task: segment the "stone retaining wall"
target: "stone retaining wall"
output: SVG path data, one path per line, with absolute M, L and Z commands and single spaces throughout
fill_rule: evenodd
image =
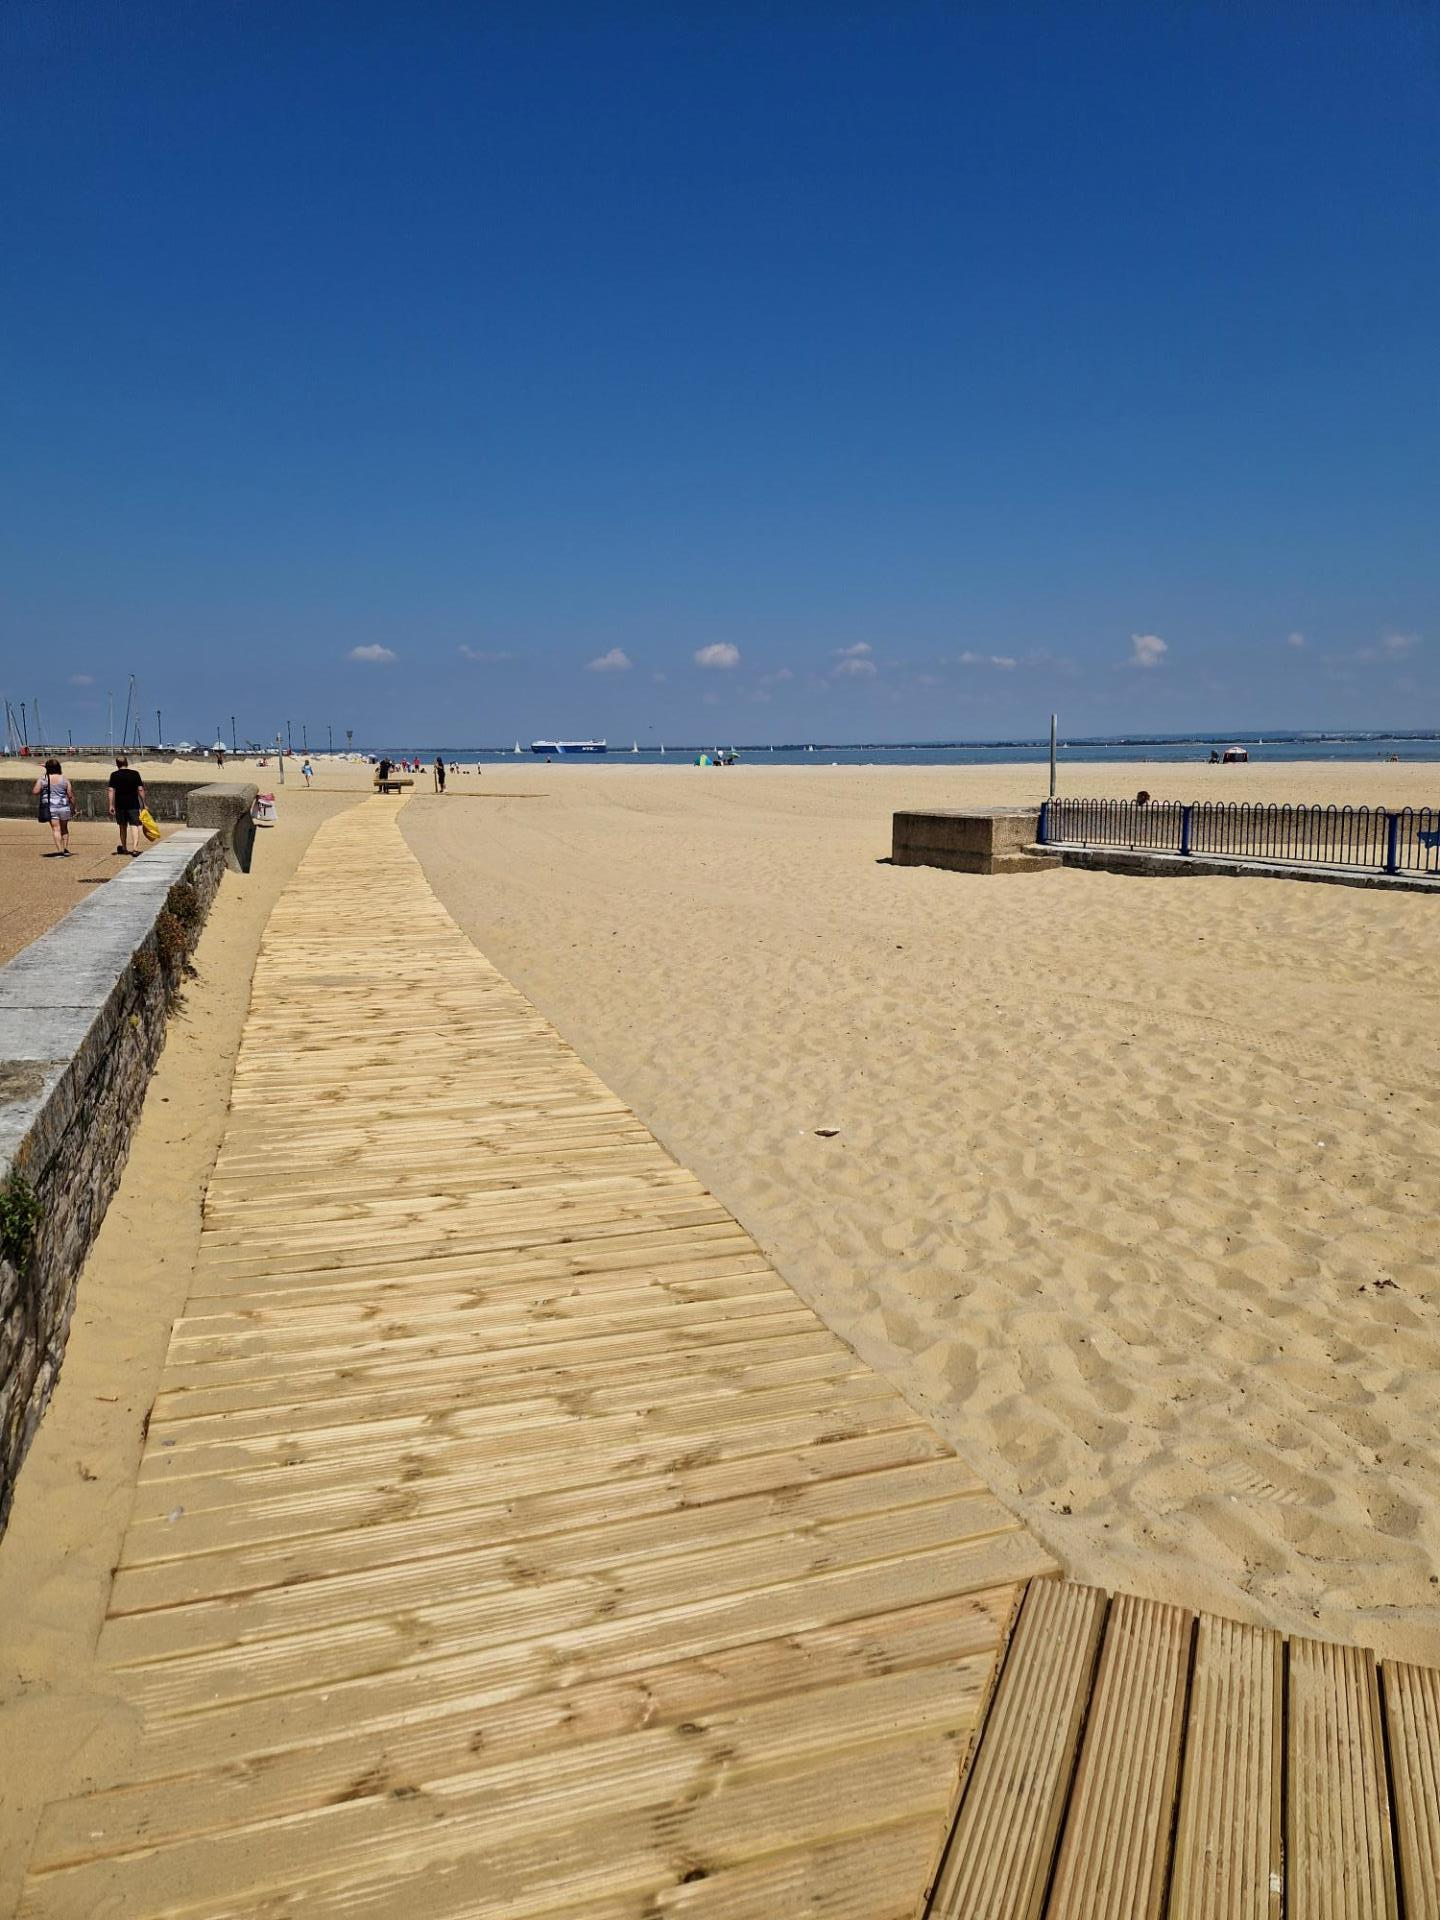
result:
M 156 820 L 163 823 L 184 820 L 187 795 L 210 784 L 208 778 L 174 780 L 156 780 L 146 784 L 147 802 Z M 76 817 L 81 820 L 106 819 L 108 815 L 108 779 L 110 770 L 108 766 L 97 776 L 85 776 L 69 771 L 76 800 Z M 35 818 L 37 802 L 32 793 L 33 782 L 43 772 L 43 762 L 33 774 L 0 776 L 0 817 Z
M 1098 847 L 1089 848 L 1047 844 L 1045 851 L 1059 865 L 1147 877 L 1199 877 L 1272 878 L 1370 889 L 1440 895 L 1440 873 L 1402 872 L 1394 875 L 1374 869 L 1321 863 L 1267 861 L 1210 854 L 1182 854 L 1163 851 Z
M 38 1228 L 27 1258 L 0 1248 L 0 1531 L 8 1514 L 16 1476 L 59 1374 L 80 1269 L 120 1177 L 151 1072 L 164 1043 L 169 999 L 166 971 L 157 946 L 156 925 L 176 881 L 189 880 L 207 912 L 226 864 L 227 834 L 188 827 L 171 834 L 82 901 L 71 914 L 0 969 L 0 1193 L 33 1195 L 39 1209 Z

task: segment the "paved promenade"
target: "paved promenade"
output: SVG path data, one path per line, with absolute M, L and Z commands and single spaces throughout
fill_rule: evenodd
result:
M 226 1139 L 210 1186 L 197 1285 L 172 1340 L 99 1654 L 144 1719 L 136 1763 L 44 1816 L 22 1908 L 28 1916 L 299 1913 L 625 1916 L 822 1914 L 866 1920 L 913 1914 L 946 1840 L 962 1760 L 1023 1582 L 1052 1563 L 935 1434 L 802 1305 L 743 1231 L 471 946 L 435 900 L 395 824 L 395 803 L 372 800 L 324 826 L 274 913 L 261 951 Z

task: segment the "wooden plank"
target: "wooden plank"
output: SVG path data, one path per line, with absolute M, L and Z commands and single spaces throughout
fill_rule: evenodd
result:
M 433 1663 L 417 1688 L 414 1675 L 383 1672 L 324 1692 L 277 1697 L 257 1711 L 249 1702 L 155 1723 L 132 1757 L 126 1780 L 173 1781 L 186 1772 L 208 1773 L 234 1756 L 226 1772 L 234 1774 L 256 1757 L 267 1771 L 279 1754 L 303 1749 L 343 1755 L 368 1739 L 404 1745 L 408 1730 L 471 1717 L 472 1731 L 512 1706 L 543 1722 L 545 1701 L 553 1696 L 617 1688 L 636 1703 L 636 1724 L 646 1725 L 671 1697 L 664 1678 L 703 1666 L 733 1685 L 737 1674 L 754 1672 L 755 1682 L 742 1696 L 765 1698 L 764 1675 L 777 1669 L 774 1647 L 787 1647 L 801 1654 L 842 1641 L 862 1672 L 884 1672 L 886 1656 L 878 1650 L 895 1622 L 932 1621 L 942 1612 L 960 1640 L 962 1659 L 994 1651 L 1015 1601 L 1009 1581 L 964 1592 L 943 1587 L 943 1570 L 935 1562 L 932 1578 L 907 1580 L 904 1594 L 886 1585 L 886 1571 L 869 1568 L 842 1575 L 828 1585 L 820 1608 L 813 1605 L 817 1591 L 742 1595 L 715 1608 L 708 1638 L 678 1633 L 671 1618 L 618 1623 L 610 1633 L 577 1636 L 552 1647 L 540 1641 L 502 1642 Z M 803 1674 L 797 1673 L 778 1692 L 804 1691 Z M 834 1684 L 834 1676 L 822 1660 L 817 1686 Z
M 463 1698 L 519 1665 L 534 1686 L 557 1671 L 576 1672 L 578 1662 L 597 1675 L 644 1671 L 652 1665 L 946 1599 L 959 1607 L 971 1595 L 1015 1584 L 1047 1569 L 1045 1557 L 1020 1533 L 993 1539 L 981 1552 L 968 1545 L 827 1572 L 802 1581 L 748 1589 L 657 1612 L 602 1616 L 577 1582 L 565 1589 L 568 1615 L 550 1597 L 540 1618 L 506 1605 L 500 1633 L 466 1633 L 425 1649 L 393 1630 L 382 1658 L 356 1661 L 350 1678 L 319 1675 L 311 1686 L 298 1671 L 244 1676 L 231 1658 L 198 1658 L 167 1688 L 164 1675 L 145 1668 L 124 1679 L 125 1691 L 152 1712 L 146 1739 L 159 1745 L 170 1733 L 194 1729 L 204 1755 L 292 1743 L 300 1738 L 385 1724 L 427 1704 Z M 229 1684 L 208 1703 L 202 1689 L 218 1670 Z M 147 1770 L 142 1754 L 133 1761 L 134 1774 Z
M 240 1241 L 234 1246 L 212 1252 L 207 1237 L 200 1249 L 201 1276 L 210 1291 L 234 1282 L 389 1267 L 402 1258 L 424 1263 L 495 1253 L 552 1250 L 583 1241 L 631 1241 L 663 1232 L 686 1235 L 688 1245 L 699 1246 L 708 1240 L 740 1238 L 733 1222 L 714 1204 L 699 1205 L 683 1195 L 672 1202 L 610 1207 L 564 1218 L 551 1209 L 539 1208 L 529 1222 L 489 1226 L 478 1222 L 454 1233 L 416 1227 L 402 1233 L 396 1229 L 368 1241 L 358 1236 L 342 1245 L 322 1241 L 315 1246 L 270 1253 L 257 1249 L 253 1241 Z
M 839 1484 L 844 1478 L 944 1460 L 944 1448 L 929 1430 L 914 1426 L 816 1448 L 808 1447 L 632 1478 L 613 1476 L 576 1488 L 556 1488 L 478 1509 L 467 1489 L 425 1502 L 401 1516 L 327 1531 L 316 1530 L 252 1546 L 179 1554 L 169 1533 L 150 1529 L 150 1545 L 128 1537 L 114 1583 L 117 1611 L 175 1604 L 229 1591 L 242 1592 L 448 1553 L 454 1549 L 458 1513 L 473 1517 L 474 1525 L 497 1526 L 497 1516 L 510 1514 L 517 1529 L 549 1534 L 649 1514 L 674 1515 L 748 1497 L 767 1497 L 786 1505 L 809 1484 Z
M 1287 1864 L 1287 1920 L 1398 1920 L 1398 1903 L 1377 1674 L 1374 1657 L 1368 1650 L 1297 1638 L 1290 1642 L 1286 1844 Z
M 1278 1634 L 1203 1614 L 1196 1625 L 1194 1661 L 1169 1920 L 1280 1920 L 1282 1893 L 1281 1789 L 1284 1646 Z
M 596 1450 L 667 1438 L 688 1447 L 715 1445 L 720 1436 L 747 1435 L 759 1425 L 790 1418 L 815 1419 L 813 1383 L 801 1382 L 716 1400 L 647 1403 L 607 1415 L 588 1411 L 579 1418 L 556 1419 L 547 1407 L 528 1420 L 512 1403 L 508 1417 L 448 1422 L 399 1441 L 388 1432 L 356 1436 L 343 1446 L 311 1451 L 300 1441 L 270 1445 L 266 1457 L 214 1466 L 157 1450 L 158 1467 L 143 1478 L 134 1511 L 145 1519 L 167 1514 L 176 1499 L 183 1499 L 188 1515 L 282 1495 L 285 1499 L 323 1497 L 330 1491 L 389 1484 L 398 1470 L 408 1482 L 458 1473 L 474 1474 L 477 1495 L 490 1470 L 544 1458 L 582 1454 L 591 1442 Z M 908 1404 L 872 1374 L 829 1380 L 827 1415 L 851 1434 L 914 1424 Z
M 491 1822 L 503 1819 L 508 1833 L 555 1816 L 535 1782 L 542 1771 L 551 1792 L 562 1779 L 589 1801 L 662 1800 L 684 1783 L 688 1768 L 723 1748 L 728 1766 L 748 1752 L 772 1767 L 806 1756 L 932 1728 L 961 1733 L 975 1721 L 991 1658 L 989 1650 L 945 1661 L 943 1682 L 929 1661 L 870 1678 L 859 1677 L 854 1654 L 828 1661 L 829 1685 L 814 1685 L 790 1663 L 729 1657 L 734 1686 L 721 1687 L 694 1661 L 660 1678 L 687 1698 L 685 1711 L 644 1714 L 613 1682 L 546 1695 L 518 1695 L 485 1711 L 407 1727 L 360 1742 L 312 1746 L 269 1758 L 263 1767 L 216 1769 L 182 1780 L 158 1781 L 52 1808 L 32 1855 L 36 1866 L 49 1871 L 76 1859 L 118 1857 L 159 1846 L 190 1843 L 209 1833 L 296 1823 L 297 1816 L 368 1801 L 367 1838 L 373 1841 L 389 1820 L 406 1833 L 414 1826 L 413 1811 L 392 1809 L 397 1786 L 441 1797 L 452 1820 L 483 1801 Z M 267 1832 L 262 1841 L 272 1852 L 285 1837 Z
M 1038 1579 L 1029 1588 L 966 1782 L 961 1805 L 928 1909 L 936 1920 L 1039 1920 L 1073 1772 L 1107 1604 L 1102 1590 Z
M 779 1287 L 774 1272 L 757 1271 L 671 1280 L 608 1276 L 592 1285 L 567 1280 L 449 1292 L 429 1289 L 392 1290 L 367 1305 L 351 1296 L 291 1309 L 269 1308 L 256 1312 L 187 1314 L 175 1327 L 169 1349 L 175 1361 L 201 1362 L 224 1351 L 243 1353 L 262 1342 L 268 1352 L 307 1347 L 313 1352 L 344 1351 L 348 1339 L 393 1340 L 452 1329 L 458 1323 L 488 1336 L 492 1326 L 520 1320 L 571 1324 L 578 1335 L 588 1333 L 595 1315 L 651 1311 L 671 1304 L 689 1307 L 735 1303 L 738 1318 L 760 1309 L 744 1303 L 765 1299 L 793 1302 L 794 1295 Z
M 162 1420 L 336 1399 L 346 1394 L 363 1395 L 384 1388 L 415 1387 L 448 1381 L 459 1398 L 482 1389 L 488 1379 L 514 1380 L 527 1373 L 553 1375 L 562 1369 L 601 1368 L 607 1363 L 664 1355 L 676 1366 L 700 1365 L 712 1349 L 733 1349 L 737 1328 L 723 1318 L 712 1323 L 691 1323 L 681 1328 L 665 1325 L 588 1337 L 584 1342 L 552 1337 L 492 1346 L 479 1344 L 406 1360 L 377 1355 L 358 1356 L 341 1367 L 305 1372 L 282 1370 L 267 1377 L 216 1383 L 206 1379 L 161 1389 L 154 1418 Z M 744 1327 L 745 1339 L 757 1348 L 772 1340 L 788 1350 L 795 1339 L 820 1329 L 813 1316 L 797 1307 L 795 1312 L 748 1319 Z
M 154 1485 L 139 1490 L 124 1557 L 129 1565 L 132 1540 L 137 1557 L 155 1559 L 302 1537 L 344 1527 L 372 1525 L 442 1510 L 462 1511 L 501 1497 L 517 1498 L 597 1486 L 614 1474 L 650 1478 L 721 1460 L 788 1452 L 912 1426 L 902 1403 L 895 1401 L 731 1423 L 721 1435 L 703 1440 L 616 1430 L 605 1448 L 586 1448 L 583 1433 L 562 1432 L 557 1445 L 505 1459 L 503 1447 L 479 1478 L 473 1462 L 455 1458 L 448 1450 L 428 1459 L 396 1463 L 387 1472 L 362 1472 L 318 1490 L 291 1492 L 281 1488 L 252 1489 L 250 1498 L 188 1508 L 182 1500 L 167 1508 Z
M 494 1272 L 511 1262 L 516 1275 L 539 1270 L 584 1272 L 598 1271 L 607 1264 L 662 1262 L 755 1251 L 753 1243 L 732 1220 L 686 1228 L 652 1221 L 600 1236 L 560 1236 L 524 1247 L 407 1250 L 402 1254 L 386 1247 L 385 1257 L 359 1273 L 343 1265 L 284 1274 L 274 1271 L 260 1254 L 247 1266 L 214 1267 L 202 1257 L 197 1268 L 196 1299 L 265 1295 L 282 1299 L 290 1287 L 315 1289 L 328 1285 L 356 1288 L 408 1278 L 420 1281 Z
M 1392 1774 L 1398 1862 L 1405 1920 L 1440 1920 L 1440 1672 L 1400 1662 L 1386 1661 L 1382 1669 L 1382 1687 Z
M 172 1902 L 195 1920 L 281 1910 L 280 1897 L 309 1920 L 404 1914 L 407 1920 L 532 1920 L 568 1905 L 586 1914 L 603 1900 L 630 1893 L 642 1914 L 646 1898 L 710 1872 L 762 1860 L 782 1849 L 810 1848 L 922 1814 L 942 1819 L 965 1735 L 932 1732 L 795 1761 L 773 1771 L 734 1765 L 723 1792 L 701 1770 L 691 1767 L 672 1795 L 625 1803 L 609 1774 L 583 1795 L 531 1768 L 524 1791 L 532 1816 L 514 1832 L 481 1809 L 453 1819 L 444 1803 L 422 1793 L 396 1803 L 413 1821 L 398 1840 L 393 1826 L 371 1840 L 373 1810 L 364 1800 L 327 1809 L 284 1834 L 288 1849 L 282 1858 L 241 1829 L 152 1855 L 88 1862 L 28 1878 L 20 1920 L 66 1920 L 103 1911 L 111 1920 L 146 1920 Z
M 160 1429 L 155 1444 L 179 1449 L 253 1437 L 297 1437 L 303 1433 L 362 1426 L 372 1420 L 413 1418 L 427 1426 L 445 1425 L 454 1413 L 547 1399 L 580 1413 L 593 1395 L 599 1411 L 614 1411 L 625 1405 L 648 1404 L 643 1395 L 648 1387 L 656 1401 L 745 1391 L 747 1381 L 762 1386 L 807 1377 L 806 1366 L 815 1368 L 814 1377 L 849 1377 L 858 1367 L 853 1354 L 819 1329 L 787 1339 L 744 1339 L 716 1344 L 691 1357 L 689 1372 L 678 1376 L 673 1357 L 665 1352 L 576 1368 L 562 1364 L 512 1375 L 497 1370 L 457 1377 L 435 1376 L 424 1384 L 373 1386 L 369 1392 L 309 1395 L 302 1401 L 270 1400 L 262 1406 L 186 1415 L 157 1403 L 151 1425 Z
M 150 1657 L 172 1659 L 189 1652 L 341 1626 L 347 1621 L 502 1591 L 518 1580 L 527 1585 L 622 1569 L 633 1560 L 652 1566 L 676 1556 L 689 1557 L 801 1533 L 823 1545 L 832 1526 L 867 1515 L 890 1522 L 898 1512 L 913 1513 L 918 1532 L 928 1523 L 947 1532 L 960 1524 L 968 1540 L 1014 1531 L 1016 1523 L 991 1495 L 979 1492 L 956 1501 L 944 1486 L 943 1463 L 939 1463 L 910 1503 L 896 1481 L 910 1476 L 864 1476 L 814 1487 L 779 1511 L 766 1498 L 728 1502 L 694 1513 L 615 1523 L 558 1534 L 507 1539 L 488 1532 L 481 1546 L 453 1541 L 449 1551 L 418 1562 L 389 1563 L 286 1585 L 125 1611 L 121 1591 L 106 1628 L 106 1659 L 117 1664 Z
M 1033 1568 L 1036 1557 L 1015 1529 L 968 1537 L 965 1517 L 920 1508 L 852 1524 L 840 1523 L 814 1540 L 763 1540 L 669 1557 L 650 1566 L 627 1565 L 533 1583 L 520 1576 L 438 1605 L 425 1600 L 397 1611 L 254 1640 L 239 1631 L 220 1645 L 170 1658 L 120 1632 L 144 1619 L 110 1622 L 100 1652 L 110 1665 L 129 1666 L 127 1692 L 156 1716 L 213 1710 L 218 1704 L 332 1686 L 382 1670 L 400 1671 L 515 1637 L 563 1638 L 592 1631 L 602 1635 L 621 1622 L 667 1616 L 687 1646 L 686 1632 L 703 1637 L 716 1606 L 738 1594 L 816 1588 L 816 1605 L 824 1606 L 828 1585 L 849 1569 L 893 1562 L 898 1598 L 903 1570 L 943 1557 L 962 1591 L 1000 1584 Z
M 166 1363 L 171 1371 L 255 1360 L 281 1365 L 294 1353 L 310 1362 L 305 1371 L 320 1371 L 329 1360 L 344 1360 L 380 1342 L 389 1352 L 422 1342 L 504 1340 L 518 1328 L 532 1328 L 549 1336 L 580 1340 L 639 1324 L 690 1325 L 689 1316 L 705 1324 L 719 1318 L 735 1321 L 797 1311 L 795 1295 L 771 1273 L 689 1290 L 669 1287 L 662 1283 L 601 1289 L 546 1289 L 537 1297 L 505 1295 L 461 1298 L 435 1308 L 417 1296 L 406 1309 L 344 1315 L 319 1309 L 303 1318 L 282 1312 L 250 1317 L 239 1325 L 215 1326 L 211 1319 L 183 1319 L 174 1328 Z
M 708 1373 L 677 1377 L 673 1372 L 619 1385 L 578 1386 L 559 1374 L 552 1382 L 529 1374 L 509 1392 L 491 1393 L 459 1404 L 450 1396 L 440 1417 L 424 1405 L 416 1407 L 400 1395 L 390 1404 L 379 1395 L 357 1415 L 346 1411 L 352 1403 L 341 1402 L 336 1416 L 299 1427 L 283 1421 L 247 1428 L 234 1416 L 179 1424 L 146 1449 L 140 1468 L 141 1481 L 176 1480 L 196 1474 L 362 1453 L 383 1445 L 396 1446 L 440 1432 L 458 1440 L 515 1426 L 573 1423 L 593 1417 L 706 1406 L 719 1414 L 749 1393 L 810 1384 L 830 1381 L 841 1399 L 864 1382 L 869 1393 L 888 1391 L 843 1350 L 805 1355 L 739 1370 L 732 1379 Z
M 1123 1595 L 1115 1600 L 1107 1617 L 1096 1681 L 1046 1920 L 1160 1920 L 1167 1883 L 1194 1620 L 1184 1609 Z
M 564 1909 L 563 1920 L 677 1920 L 785 1920 L 808 1913 L 820 1920 L 913 1920 L 914 1905 L 910 1890 L 923 1877 L 933 1842 L 933 1823 L 926 1819 L 869 1829 L 862 1834 L 810 1848 L 792 1848 L 740 1866 L 722 1866 L 647 1895 L 642 1907 L 632 1897 Z

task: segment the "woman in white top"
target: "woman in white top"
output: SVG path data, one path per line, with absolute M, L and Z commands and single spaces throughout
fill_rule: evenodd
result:
M 60 763 L 55 759 L 48 759 L 45 764 L 45 771 L 32 788 L 32 796 L 38 799 L 38 818 L 50 826 L 55 845 L 55 854 L 46 857 L 69 857 L 71 850 L 68 843 L 68 826 L 75 809 L 74 789 L 68 777 L 63 776 Z

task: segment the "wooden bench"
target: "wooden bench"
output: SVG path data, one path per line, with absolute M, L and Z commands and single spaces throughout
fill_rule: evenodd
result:
M 414 782 L 413 778 L 392 778 L 382 781 L 377 778 L 374 783 L 375 789 L 379 794 L 398 793 L 404 789 L 413 787 Z

